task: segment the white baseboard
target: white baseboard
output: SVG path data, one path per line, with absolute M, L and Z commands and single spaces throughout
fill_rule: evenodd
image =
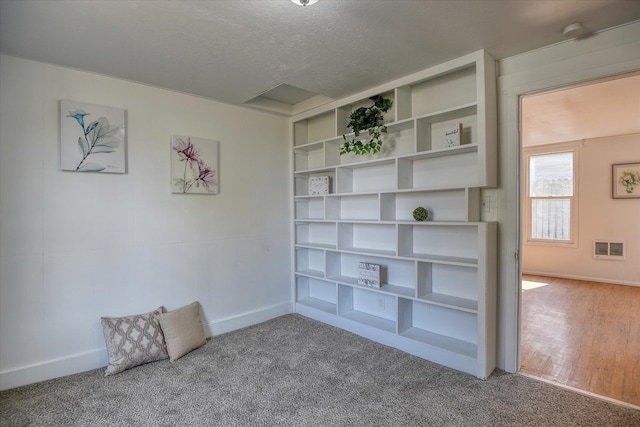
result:
M 623 285 L 640 287 L 640 282 L 617 280 L 606 278 L 593 277 L 573 275 L 569 274 L 565 274 L 546 272 L 540 272 L 524 270 L 522 272 L 523 275 L 529 275 L 549 277 L 555 277 L 568 279 L 588 281 L 611 284 L 616 284 Z
M 207 336 L 215 336 L 253 325 L 263 322 L 282 315 L 293 313 L 293 302 L 287 302 L 244 313 L 223 319 L 215 320 L 204 325 Z
M 601 400 L 621 406 L 636 410 L 640 410 L 640 406 L 625 402 L 584 390 L 571 386 L 559 383 L 559 382 L 539 377 L 529 374 L 521 372 L 516 373 L 518 374 L 541 382 L 543 382 L 565 389 Z
M 0 390 L 5 390 L 55 378 L 78 373 L 107 366 L 108 360 L 106 349 L 102 348 L 40 363 L 17 368 L 0 372 Z M 293 303 L 287 302 L 241 314 L 231 317 L 210 322 L 204 325 L 207 337 L 217 335 L 263 322 L 282 315 L 293 313 Z
M 106 349 L 97 349 L 95 350 L 73 355 L 40 363 L 0 372 L 0 390 L 5 390 L 25 385 L 86 371 L 106 366 L 108 358 L 107 357 Z

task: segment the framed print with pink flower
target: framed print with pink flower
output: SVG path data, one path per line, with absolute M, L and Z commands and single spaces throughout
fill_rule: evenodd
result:
M 219 141 L 185 136 L 174 135 L 171 139 L 171 193 L 192 194 L 218 194 L 219 188 Z

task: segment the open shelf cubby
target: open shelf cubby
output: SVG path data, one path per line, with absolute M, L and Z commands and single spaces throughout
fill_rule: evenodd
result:
M 439 305 L 450 308 L 457 309 L 474 313 L 478 313 L 478 293 L 477 284 L 479 280 L 477 267 L 422 262 L 418 262 L 417 267 L 417 295 L 419 299 L 431 304 Z
M 413 190 L 382 193 L 380 198 L 381 220 L 386 221 L 403 221 L 414 222 L 413 211 L 418 207 L 424 207 L 431 212 L 430 221 L 460 222 L 475 221 L 479 220 L 479 188 L 454 188 L 428 191 L 417 191 Z
M 475 144 L 453 148 L 449 148 L 398 158 L 398 189 L 426 189 L 446 185 L 453 188 L 466 187 L 474 187 L 479 185 L 478 153 Z
M 325 166 L 324 157 L 324 144 L 320 141 L 315 143 L 309 144 L 299 147 L 294 150 L 294 171 L 300 171 L 321 168 Z
M 293 124 L 294 138 L 294 146 L 301 146 L 331 138 L 335 136 L 335 111 L 326 111 L 303 120 L 297 121 Z
M 325 253 L 323 250 L 299 247 L 296 250 L 295 269 L 296 273 L 311 277 L 323 278 L 325 274 Z
M 303 172 L 296 172 L 294 176 L 294 196 L 297 197 L 309 196 L 309 178 L 313 177 L 328 176 L 330 184 L 329 193 L 335 193 L 335 168 L 321 168 Z
M 344 318 L 388 332 L 396 333 L 397 305 L 396 297 L 350 286 L 338 285 L 338 315 Z
M 297 222 L 295 230 L 296 245 L 329 249 L 336 249 L 336 224 L 328 222 Z
M 452 224 L 423 222 L 425 223 L 402 224 L 398 225 L 399 256 L 423 260 L 428 260 L 445 263 L 451 263 L 475 266 L 478 264 L 478 227 L 470 223 Z
M 396 189 L 396 163 L 395 159 L 378 159 L 362 163 L 346 166 L 337 167 L 337 182 L 336 186 L 338 194 L 359 193 L 368 192 L 391 191 Z
M 320 220 L 324 219 L 324 214 L 325 198 L 318 196 L 311 196 L 304 198 L 299 198 L 295 200 L 295 219 L 311 219 Z
M 337 314 L 337 302 L 336 285 L 333 283 L 303 276 L 296 276 L 297 303 L 331 314 Z
M 376 255 L 388 255 L 395 256 L 397 252 L 396 249 L 396 227 L 392 224 L 366 223 L 338 223 L 338 249 L 345 251 Z
M 332 220 L 337 220 L 376 221 L 380 219 L 379 208 L 379 196 L 376 192 L 371 194 L 345 195 L 326 198 L 326 218 Z
M 401 314 L 398 319 L 398 330 L 402 336 L 469 357 L 475 358 L 477 354 L 477 345 L 478 335 L 476 315 L 435 305 L 426 304 L 413 300 L 401 299 L 399 301 L 399 310 Z

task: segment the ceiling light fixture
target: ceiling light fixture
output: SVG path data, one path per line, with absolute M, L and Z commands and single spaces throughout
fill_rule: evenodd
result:
M 319 0 L 290 0 L 294 3 L 298 5 L 304 6 L 311 5 L 317 2 Z

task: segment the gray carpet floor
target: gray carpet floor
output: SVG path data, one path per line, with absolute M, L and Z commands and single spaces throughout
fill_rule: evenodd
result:
M 602 401 L 520 375 L 497 372 L 485 381 L 435 364 L 299 315 L 286 315 L 261 324 L 212 338 L 205 346 L 172 363 L 167 360 L 144 365 L 107 378 L 100 369 L 0 392 L 0 425 L 5 426 L 43 425 L 50 426 L 574 426 L 640 426 L 640 411 Z

